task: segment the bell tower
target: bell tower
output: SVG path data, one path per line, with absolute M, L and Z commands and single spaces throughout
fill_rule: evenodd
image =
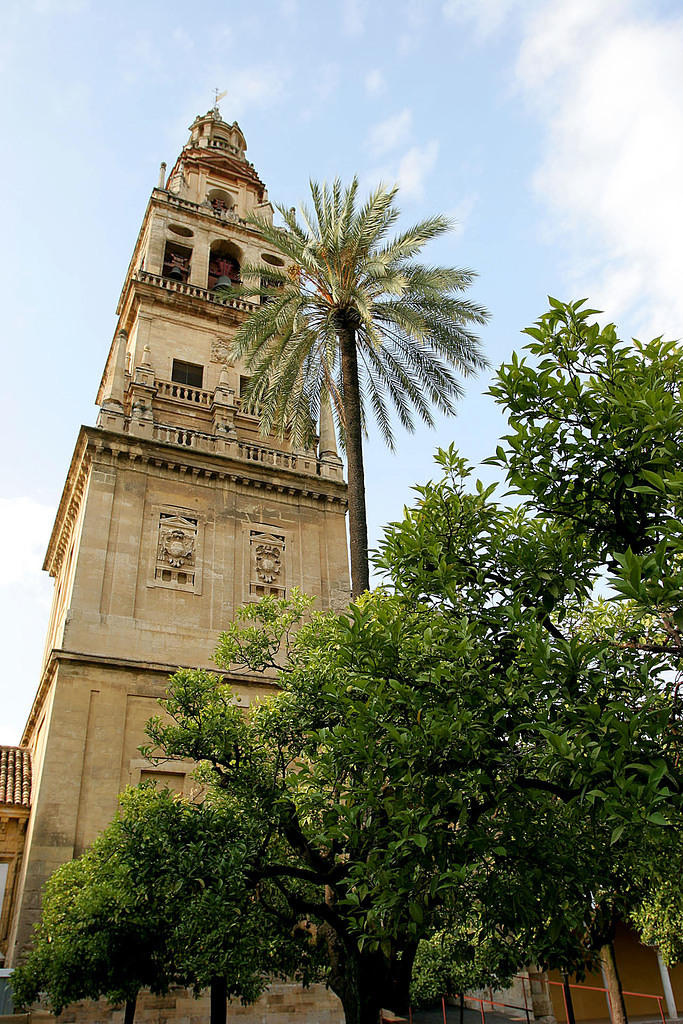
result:
M 211 666 L 216 638 L 241 605 L 267 594 L 285 596 L 295 586 L 316 597 L 319 609 L 341 607 L 350 597 L 345 523 L 346 491 L 331 422 L 322 423 L 318 448 L 294 449 L 287 439 L 261 438 L 258 419 L 240 406 L 246 371 L 228 358 L 233 330 L 256 308 L 254 302 L 226 297 L 222 285 L 239 280 L 243 264 L 283 265 L 246 218 L 252 211 L 273 219 L 266 188 L 246 156 L 246 142 L 238 123 L 226 124 L 216 106 L 191 124 L 190 137 L 167 178 L 164 167 L 150 198 L 127 272 L 117 311 L 118 321 L 97 397 L 97 426 L 81 426 L 43 566 L 56 580 L 40 683 L 20 745 L 32 759 L 32 795 L 24 855 L 12 898 L 7 964 L 17 960 L 39 913 L 41 886 L 59 864 L 80 854 L 116 815 L 119 791 L 148 777 L 181 792 L 190 793 L 192 765 L 173 761 L 161 769 L 140 757 L 145 721 L 155 713 L 169 674 L 179 666 Z M 235 679 L 236 700 L 246 706 L 274 685 L 265 677 Z

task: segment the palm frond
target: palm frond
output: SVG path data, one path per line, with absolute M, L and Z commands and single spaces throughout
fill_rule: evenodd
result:
M 416 260 L 426 244 L 451 229 L 451 221 L 443 216 L 429 217 L 389 238 L 398 218 L 397 189 L 379 185 L 359 207 L 357 177 L 346 188 L 338 178 L 330 184 L 310 182 L 310 205 L 295 209 L 277 205 L 285 227 L 276 226 L 256 215 L 249 218 L 270 248 L 284 259 L 284 268 L 251 262 L 242 266 L 243 284 L 230 294 L 267 298 L 237 329 L 232 345 L 233 357 L 242 361 L 251 377 L 244 399 L 260 412 L 262 431 L 290 435 L 293 444 L 311 443 L 312 417 L 317 416 L 322 402 L 328 398 L 341 445 L 345 444 L 347 426 L 338 332 L 344 323 L 355 339 L 358 356 L 358 385 L 363 429 L 372 414 L 387 445 L 396 445 L 390 409 L 404 429 L 414 429 L 414 412 L 427 425 L 433 422 L 431 408 L 451 414 L 462 392 L 461 381 L 488 366 L 475 331 L 489 318 L 485 308 L 463 297 L 476 275 L 469 269 L 427 265 Z

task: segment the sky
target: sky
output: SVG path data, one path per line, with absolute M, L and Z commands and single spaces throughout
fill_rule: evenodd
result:
M 479 275 L 469 295 L 489 308 L 491 318 L 480 337 L 493 368 L 525 344 L 520 332 L 546 310 L 548 293 L 564 300 L 586 297 L 627 337 L 680 336 L 683 313 L 681 241 L 683 237 L 683 6 L 675 0 L 263 0 L 257 4 L 168 0 L 1 0 L 0 5 L 0 114 L 2 163 L 0 260 L 4 434 L 0 488 L 2 679 L 0 686 L 0 743 L 17 743 L 36 689 L 52 590 L 41 563 L 80 423 L 95 423 L 94 399 L 115 325 L 115 307 L 144 210 L 162 160 L 171 165 L 187 138 L 190 121 L 212 105 L 214 87 L 228 92 L 220 107 L 227 122 L 237 118 L 248 142 L 248 154 L 273 198 L 290 207 L 305 198 L 308 180 L 359 177 L 365 191 L 380 180 L 400 186 L 399 203 L 406 223 L 436 212 L 450 215 L 458 226 L 428 251 L 431 262 L 471 268 Z M 491 453 L 506 424 L 486 392 L 488 375 L 468 382 L 457 416 L 409 436 L 397 429 L 397 455 L 370 436 L 366 450 L 371 545 L 412 499 L 411 487 L 431 476 L 433 450 L 452 441 L 474 465 Z

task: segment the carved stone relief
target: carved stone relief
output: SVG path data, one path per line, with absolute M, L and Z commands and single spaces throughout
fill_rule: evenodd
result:
M 172 566 L 179 567 L 192 557 L 194 551 L 195 535 L 191 534 L 180 528 L 162 529 L 161 534 L 160 547 L 161 557 Z
M 156 583 L 182 589 L 195 589 L 196 549 L 198 530 L 198 522 L 195 518 L 178 515 L 168 512 L 159 512 L 157 549 L 154 575 Z
M 256 548 L 256 568 L 257 574 L 260 580 L 267 583 L 272 583 L 279 576 L 281 569 L 281 549 L 277 546 L 270 544 L 259 544 Z
M 251 530 L 249 535 L 250 551 L 250 580 L 249 591 L 251 595 L 258 596 L 269 594 L 284 595 L 285 589 L 284 557 L 285 547 L 285 539 L 284 535 L 258 530 Z
M 224 364 L 229 362 L 229 341 L 227 338 L 215 337 L 211 343 L 211 362 L 220 363 Z

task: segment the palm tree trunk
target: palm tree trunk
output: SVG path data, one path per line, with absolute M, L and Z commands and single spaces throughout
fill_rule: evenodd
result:
M 339 329 L 343 393 L 343 401 L 345 420 L 348 485 L 349 537 L 351 565 L 351 595 L 354 600 L 369 588 L 368 534 L 365 494 L 360 396 L 355 332 L 352 327 L 344 326 Z

